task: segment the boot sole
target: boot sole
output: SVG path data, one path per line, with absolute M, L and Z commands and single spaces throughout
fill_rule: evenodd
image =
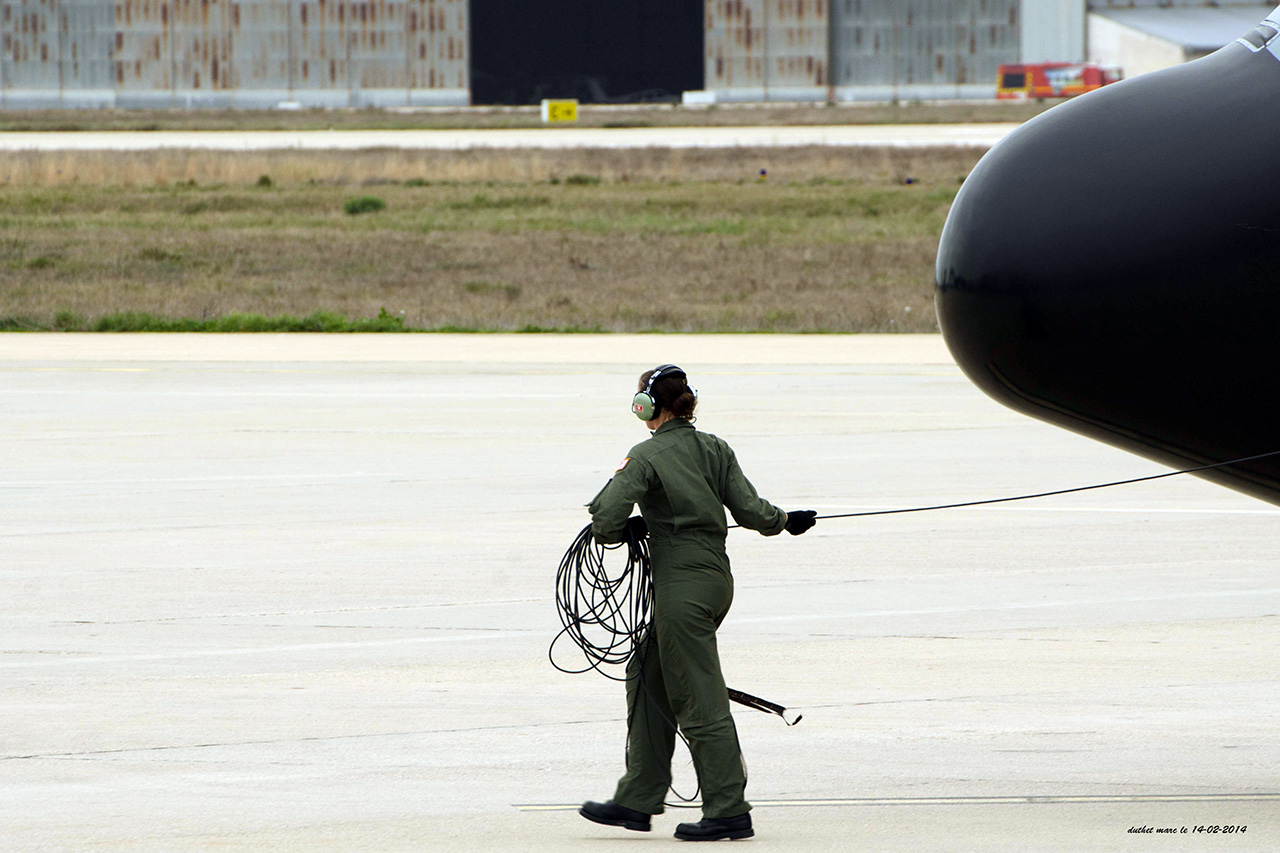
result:
M 616 826 L 622 827 L 629 830 L 647 832 L 651 830 L 651 824 L 623 819 L 608 819 L 595 816 L 584 809 L 580 808 L 578 813 L 585 818 L 593 822 L 601 825 Z
M 739 840 L 754 837 L 754 828 L 744 828 L 746 829 L 732 830 L 710 835 L 694 835 L 682 834 L 677 831 L 675 836 L 678 840 L 687 841 L 708 841 L 731 840 Z

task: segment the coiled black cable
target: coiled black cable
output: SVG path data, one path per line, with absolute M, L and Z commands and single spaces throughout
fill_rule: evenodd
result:
M 627 681 L 627 675 L 619 676 L 605 670 L 606 665 L 626 667 L 633 657 L 637 657 L 633 671 L 641 689 L 631 694 L 631 701 L 655 701 L 644 681 L 644 654 L 656 641 L 652 635 L 653 611 L 653 586 L 647 536 L 637 536 L 635 527 L 627 525 L 622 542 L 611 546 L 596 544 L 589 525 L 585 526 L 563 556 L 557 571 L 555 601 L 562 628 L 548 647 L 550 664 L 563 673 L 578 674 L 592 669 L 615 681 Z M 784 707 L 741 691 L 728 689 L 729 698 L 741 705 L 780 716 L 789 727 L 799 722 L 800 716 L 788 721 Z M 588 664 L 578 670 L 558 664 L 554 656 L 557 642 L 567 635 L 584 655 Z M 626 547 L 626 564 L 616 576 L 611 576 L 605 565 L 607 552 Z M 699 800 L 700 784 L 691 797 L 670 789 L 679 802 L 666 805 L 682 808 Z M 658 707 L 658 714 L 690 751 L 689 744 L 676 722 Z M 634 704 L 628 707 L 627 727 L 630 732 L 635 709 Z
M 624 541 L 611 547 L 596 543 L 587 524 L 561 559 L 556 578 L 556 605 L 562 628 L 550 645 L 548 656 L 553 666 L 562 672 L 574 674 L 594 669 L 612 680 L 625 681 L 627 677 L 615 675 L 603 668 L 612 665 L 624 667 L 641 644 L 653 616 L 653 589 L 650 576 L 648 538 L 637 538 L 631 528 L 626 529 Z M 554 655 L 556 644 L 564 636 L 569 636 L 586 657 L 587 665 L 580 669 L 567 668 L 556 662 Z M 626 547 L 627 564 L 619 574 L 611 577 L 605 565 L 606 552 Z

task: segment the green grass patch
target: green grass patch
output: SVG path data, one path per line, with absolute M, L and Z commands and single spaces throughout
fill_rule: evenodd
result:
M 407 332 L 403 318 L 382 312 L 378 317 L 349 319 L 336 313 L 317 311 L 302 317 L 287 315 L 270 316 L 234 313 L 211 319 L 179 318 L 162 317 L 143 312 L 123 312 L 105 315 L 95 320 L 80 319 L 73 327 L 64 321 L 76 315 L 67 315 L 61 325 L 55 324 L 54 330 L 70 331 L 121 332 L 209 332 L 232 333 L 309 332 Z
M 521 289 L 519 285 L 503 282 L 477 281 L 473 280 L 463 283 L 463 290 L 470 294 L 493 294 L 500 295 L 510 300 L 520 297 Z
M 552 203 L 548 196 L 534 196 L 522 195 L 493 197 L 482 193 L 478 193 L 467 199 L 451 201 L 444 204 L 447 209 L 461 211 L 522 210 L 526 210 L 547 207 Z
M 373 196 L 361 196 L 346 200 L 343 205 L 343 209 L 346 214 L 354 216 L 366 213 L 380 211 L 386 209 L 386 202 L 381 198 Z

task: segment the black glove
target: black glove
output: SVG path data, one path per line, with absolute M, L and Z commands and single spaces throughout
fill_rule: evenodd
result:
M 793 535 L 800 535 L 815 525 L 816 521 L 816 511 L 803 510 L 805 511 L 798 511 L 788 512 L 784 530 Z
M 645 538 L 648 534 L 648 527 L 642 516 L 633 516 L 627 520 L 624 529 L 624 537 L 629 540 L 639 541 Z

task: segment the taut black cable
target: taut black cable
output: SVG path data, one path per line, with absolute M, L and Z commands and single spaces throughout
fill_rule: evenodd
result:
M 948 504 L 816 516 L 816 520 L 876 516 L 952 509 L 1026 500 L 1113 487 L 1155 480 L 1234 465 L 1280 455 L 1280 450 L 1247 457 L 1154 475 L 1085 486 L 1007 497 Z M 728 529 L 740 528 L 740 525 L 730 525 Z
M 612 680 L 625 681 L 601 668 L 606 665 L 625 665 L 640 644 L 653 618 L 653 599 L 647 538 L 636 538 L 629 529 L 623 542 L 609 547 L 594 543 L 589 525 L 580 532 L 561 561 L 557 574 L 556 604 L 563 628 L 549 647 L 549 657 L 554 667 L 569 674 L 595 669 Z M 912 513 L 981 506 L 1068 494 L 1156 480 L 1230 466 L 1280 455 L 1279 450 L 1226 461 L 1153 475 L 1098 484 L 999 498 L 935 505 L 816 516 L 822 520 Z M 567 634 L 587 657 L 587 666 L 581 669 L 567 669 L 554 661 L 554 645 Z M 605 552 L 627 546 L 627 565 L 617 577 L 610 577 L 604 563 Z M 785 708 L 738 691 L 731 691 L 731 698 L 747 706 L 781 715 Z
M 653 590 L 647 537 L 637 537 L 629 525 L 623 542 L 608 547 L 595 543 L 589 524 L 583 528 L 561 560 L 556 577 L 556 606 L 563 627 L 550 644 L 547 655 L 555 668 L 566 673 L 579 673 L 594 669 L 612 680 L 625 681 L 627 676 L 618 677 L 602 669 L 608 665 L 625 666 L 646 642 L 652 642 Z M 825 515 L 817 519 L 853 518 L 962 508 L 1033 499 L 1131 484 L 1204 471 L 1280 455 L 1280 450 L 1222 462 L 1148 476 L 1099 484 L 1000 498 L 937 505 Z M 554 661 L 555 644 L 567 634 L 587 658 L 587 665 L 580 669 L 569 669 Z M 729 688 L 729 698 L 748 707 L 780 716 L 790 727 L 801 720 L 787 721 L 784 706 Z M 605 567 L 605 552 L 626 546 L 626 567 L 615 577 L 611 577 Z M 673 720 L 666 720 L 684 739 Z

